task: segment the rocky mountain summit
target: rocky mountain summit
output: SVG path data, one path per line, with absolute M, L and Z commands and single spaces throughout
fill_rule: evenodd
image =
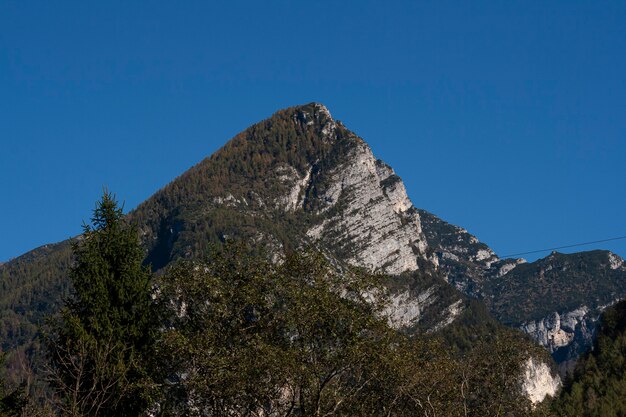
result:
M 390 166 L 375 157 L 366 142 L 333 118 L 327 108 L 317 102 L 282 110 L 237 135 L 211 156 L 197 164 L 133 210 L 127 217 L 139 227 L 148 262 L 158 271 L 177 259 L 200 257 L 208 254 L 210 245 L 241 238 L 279 262 L 287 251 L 312 247 L 323 252 L 338 268 L 359 267 L 388 275 L 392 297 L 388 314 L 392 326 L 410 332 L 438 332 L 471 313 L 471 299 L 482 300 L 501 323 L 523 330 L 552 353 L 557 361 L 568 361 L 590 346 L 599 312 L 626 294 L 626 268 L 622 259 L 604 250 L 567 255 L 555 253 L 531 264 L 521 259 L 500 259 L 495 252 L 463 228 L 449 224 L 429 212 L 416 208 L 408 198 L 404 184 Z M 65 272 L 69 261 L 69 245 L 65 243 L 30 253 L 0 266 L 0 279 L 9 292 L 20 296 L 0 299 L 1 334 L 4 348 L 27 341 L 38 319 L 57 304 L 49 301 L 68 291 Z M 526 390 L 535 399 L 555 390 L 558 382 L 543 362 L 530 358 Z M 34 281 L 42 289 L 33 295 L 28 291 Z
M 203 220 L 214 217 L 222 210 L 233 212 L 256 226 L 249 237 L 268 246 L 272 252 L 280 251 L 286 245 L 292 247 L 307 245 L 326 248 L 343 262 L 394 275 L 419 269 L 419 259 L 426 260 L 426 239 L 422 231 L 419 215 L 408 198 L 403 183 L 390 167 L 374 157 L 368 145 L 339 122 L 335 122 L 322 104 L 312 104 L 281 112 L 241 133 L 211 157 L 202 162 L 141 205 L 130 215 L 144 226 L 147 245 L 168 251 L 170 259 L 182 254 L 190 254 L 194 249 L 185 236 L 204 227 L 196 215 L 192 226 L 187 217 L 190 211 L 202 211 Z M 207 230 L 212 240 L 245 233 L 241 228 L 231 231 L 225 230 Z M 262 226 L 263 220 L 271 221 L 272 225 Z M 238 168 L 243 160 L 247 166 Z M 187 208 L 181 213 L 180 206 Z M 190 183 L 198 185 L 191 189 Z

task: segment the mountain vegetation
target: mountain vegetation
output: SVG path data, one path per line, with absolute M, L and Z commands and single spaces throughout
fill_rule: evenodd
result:
M 141 226 L 148 251 L 147 259 L 157 270 L 176 258 L 206 255 L 211 243 L 223 242 L 225 237 L 238 238 L 249 238 L 262 231 L 286 244 L 293 243 L 297 232 L 302 232 L 307 218 L 286 213 L 275 206 L 264 203 L 274 201 L 290 191 L 277 177 L 277 170 L 286 166 L 293 167 L 297 173 L 304 175 L 310 165 L 318 161 L 328 164 L 346 154 L 342 148 L 348 144 L 340 138 L 351 134 L 346 128 L 338 128 L 338 141 L 324 140 L 321 130 L 328 117 L 309 104 L 297 115 L 290 109 L 277 112 L 272 118 L 255 125 L 236 136 L 209 158 L 205 159 L 158 192 L 150 199 L 137 207 L 130 216 L 135 223 Z M 318 124 L 307 123 L 302 113 L 316 114 L 320 117 Z M 314 193 L 318 190 L 312 189 L 307 192 Z M 259 190 L 263 190 L 262 197 L 258 194 Z
M 30 340 L 35 327 L 34 323 L 39 323 L 44 316 L 60 305 L 62 296 L 67 294 L 70 286 L 67 280 L 60 279 L 69 266 L 71 249 L 67 241 L 59 244 L 44 246 L 0 266 L 0 280 L 2 287 L 0 294 L 0 336 L 2 343 L 2 349 L 5 350 L 15 344 L 20 344 Z
M 41 365 L 40 348 L 40 341 L 36 336 L 46 316 L 61 309 L 63 298 L 68 297 L 71 287 L 71 283 L 67 276 L 71 263 L 71 246 L 69 240 L 57 244 L 45 245 L 0 266 L 0 280 L 2 287 L 0 294 L 0 344 L 2 351 L 6 353 L 5 359 L 6 381 L 13 386 L 24 380 L 32 379 L 34 371 Z
M 81 238 L 72 245 L 75 260 L 69 272 L 73 291 L 58 315 L 50 320 L 44 334 L 46 349 L 48 378 L 58 400 L 58 408 L 62 414 L 70 417 L 138 415 L 150 404 L 149 390 L 154 386 L 144 362 L 154 345 L 157 324 L 151 296 L 152 275 L 148 267 L 142 265 L 144 254 L 139 242 L 136 228 L 126 224 L 121 210 L 111 193 L 105 192 L 94 211 L 90 226 L 85 224 Z

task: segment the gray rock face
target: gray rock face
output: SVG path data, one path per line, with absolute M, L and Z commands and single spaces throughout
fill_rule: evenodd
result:
M 597 319 L 598 314 L 591 314 L 589 307 L 583 306 L 575 310 L 561 314 L 555 312 L 544 319 L 523 323 L 519 328 L 529 335 L 540 344 L 547 348 L 551 353 L 555 353 L 559 349 L 569 346 L 575 341 L 583 345 L 587 345 L 592 341 L 593 337 L 594 324 Z
M 311 169 L 303 176 L 301 176 L 296 169 L 289 165 L 285 164 L 277 167 L 275 171 L 278 180 L 286 186 L 289 190 L 288 194 L 279 197 L 275 203 L 276 208 L 292 212 L 302 207 L 304 196 L 304 192 L 309 182 L 311 174 Z
M 539 361 L 533 358 L 529 358 L 526 362 L 524 368 L 524 374 L 522 380 L 522 390 L 534 405 L 538 404 L 548 396 L 553 397 L 562 385 L 561 379 L 558 375 L 554 375 L 545 362 Z
M 437 297 L 436 292 L 436 287 L 433 286 L 428 288 L 418 295 L 414 295 L 407 291 L 396 294 L 392 296 L 389 304 L 384 313 L 390 325 L 397 329 L 407 328 L 416 325 L 419 321 L 422 315 L 423 310 L 427 308 L 435 302 Z
M 456 318 L 460 315 L 463 310 L 463 300 L 460 299 L 455 302 L 447 306 L 442 314 L 442 318 L 436 325 L 432 327 L 429 331 L 431 333 L 438 331 L 453 323 Z
M 418 269 L 418 257 L 426 258 L 426 240 L 421 228 L 420 218 L 409 199 L 403 183 L 390 167 L 375 158 L 370 149 L 361 139 L 353 138 L 354 144 L 343 161 L 324 174 L 330 184 L 318 198 L 321 203 L 321 208 L 316 214 L 325 214 L 322 221 L 310 228 L 305 234 L 315 243 L 334 247 L 342 253 L 346 254 L 345 260 L 352 264 L 394 275 Z
M 615 254 L 609 252 L 608 256 L 609 264 L 610 268 L 613 270 L 617 270 L 626 271 L 625 261 L 619 256 Z
M 519 328 L 530 336 L 549 351 L 558 363 L 562 363 L 566 366 L 560 370 L 567 371 L 571 361 L 572 365 L 578 356 L 586 351 L 592 346 L 594 341 L 599 317 L 606 308 L 620 300 L 616 298 L 613 302 L 590 309 L 586 306 L 560 314 L 556 312 L 542 319 L 523 323 Z

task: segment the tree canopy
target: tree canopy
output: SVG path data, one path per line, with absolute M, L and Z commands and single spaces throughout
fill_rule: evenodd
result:
M 339 273 L 318 253 L 295 253 L 288 256 L 283 264 L 277 265 L 258 257 L 250 257 L 239 247 L 229 245 L 206 261 L 183 261 L 170 268 L 159 281 L 157 301 L 161 309 L 161 323 L 165 326 L 157 349 L 168 380 L 165 399 L 159 405 L 163 415 L 252 416 L 415 416 L 481 416 L 530 415 L 530 403 L 521 395 L 521 367 L 528 354 L 516 338 L 503 334 L 493 339 L 490 345 L 478 343 L 469 355 L 460 357 L 441 340 L 427 336 L 411 338 L 390 328 L 382 313 L 386 297 L 380 276 L 358 271 Z
M 149 393 L 151 381 L 143 361 L 154 340 L 154 314 L 150 296 L 152 275 L 148 267 L 142 265 L 144 254 L 139 244 L 137 230 L 124 221 L 122 211 L 112 194 L 105 192 L 95 209 L 90 224 L 84 226 L 83 234 L 73 245 L 74 261 L 69 274 L 74 291 L 57 317 L 51 323 L 46 335 L 52 385 L 59 397 L 59 408 L 65 416 L 102 416 L 139 415 L 150 403 Z

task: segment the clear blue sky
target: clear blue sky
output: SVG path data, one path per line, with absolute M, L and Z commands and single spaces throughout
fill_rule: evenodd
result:
M 251 124 L 284 107 L 315 101 L 324 102 L 335 116 L 370 143 L 376 155 L 388 162 L 405 181 L 413 203 L 467 229 L 502 254 L 622 235 L 626 235 L 626 1 L 491 2 L 342 1 L 114 2 L 0 0 L 0 262 L 37 246 L 76 235 L 106 184 L 130 209 Z M 626 257 L 626 240 L 583 248 L 607 248 Z

